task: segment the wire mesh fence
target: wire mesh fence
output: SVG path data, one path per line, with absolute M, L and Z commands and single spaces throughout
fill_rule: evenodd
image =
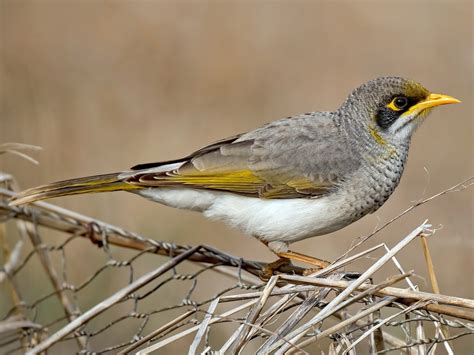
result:
M 0 335 L 0 352 L 37 354 L 46 351 L 50 353 L 161 353 L 186 350 L 190 353 L 319 353 L 340 354 L 405 352 L 413 354 L 432 354 L 441 349 L 448 353 L 454 353 L 455 339 L 474 334 L 474 300 L 442 295 L 437 291 L 435 271 L 429 267 L 434 293 L 420 292 L 412 277 L 415 272 L 405 270 L 396 256 L 414 239 L 421 239 L 428 265 L 431 261 L 426 240 L 434 232 L 426 220 L 391 248 L 382 243 L 363 251 L 364 242 L 378 231 L 356 241 L 351 249 L 325 269 L 314 270 L 283 264 L 276 270 L 270 270 L 266 263 L 241 259 L 207 246 L 183 246 L 147 238 L 120 228 L 48 203 L 39 202 L 30 206 L 10 207 L 8 201 L 16 188 L 14 179 L 8 174 L 0 173 L 0 241 L 3 265 L 0 275 L 1 308 Z M 359 272 L 348 272 L 353 263 L 368 256 L 374 257 L 373 265 Z M 423 204 L 445 193 L 463 190 L 473 182 L 471 178 L 418 204 Z M 380 268 L 389 263 L 393 264 L 398 273 L 385 276 Z

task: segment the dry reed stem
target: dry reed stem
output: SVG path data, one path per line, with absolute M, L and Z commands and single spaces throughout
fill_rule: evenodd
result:
M 57 332 L 49 337 L 34 348 L 27 352 L 27 355 L 33 355 L 38 354 L 44 351 L 60 340 L 76 330 L 87 322 L 108 309 L 123 299 L 127 296 L 143 286 L 174 267 L 198 250 L 201 246 L 197 246 L 175 257 L 156 269 L 142 276 L 135 281 L 120 290 L 113 295 L 98 304 L 68 324 Z
M 289 334 L 288 337 L 292 343 L 296 344 L 311 328 L 325 319 L 336 311 L 339 304 L 348 296 L 360 286 L 395 255 L 406 246 L 414 239 L 423 233 L 426 233 L 428 225 L 426 220 L 423 223 L 391 249 L 392 250 L 384 255 L 371 266 L 356 280 L 349 285 L 338 295 L 322 310 L 311 320 Z M 275 343 L 268 351 L 275 351 L 278 347 L 279 349 L 274 353 L 278 355 L 282 354 L 289 349 L 288 346 L 279 342 Z
M 320 301 L 328 296 L 328 295 L 333 289 L 325 287 L 325 288 L 311 292 L 304 300 L 302 304 L 289 316 L 287 321 L 285 322 L 276 330 L 275 335 L 268 339 L 258 350 L 257 354 L 264 354 L 268 353 L 270 348 L 280 339 L 282 339 L 290 333 L 294 328 L 309 312 L 315 308 Z M 327 278 L 338 282 L 344 275 L 340 273 L 331 275 Z M 294 344 L 297 342 L 289 341 Z
M 431 301 L 449 305 L 474 309 L 474 300 L 452 296 L 442 295 L 419 291 L 414 291 L 391 287 L 386 287 L 373 293 L 374 295 L 381 296 L 390 296 L 410 302 L 426 299 L 430 299 Z M 350 287 L 351 292 L 356 291 L 364 291 L 374 286 L 366 284 L 361 284 L 354 288 L 354 282 L 344 281 L 333 281 L 333 280 L 294 275 L 280 275 L 280 278 L 296 284 L 305 284 L 325 287 L 329 287 L 347 290 Z
M 118 355 L 124 355 L 130 353 L 142 345 L 152 340 L 157 337 L 161 334 L 187 318 L 191 315 L 195 313 L 194 309 L 186 312 L 169 322 L 153 331 L 147 335 L 133 343 L 129 346 L 118 353 Z
M 16 155 L 34 164 L 38 165 L 39 163 L 38 161 L 27 154 L 20 151 L 37 151 L 42 149 L 41 147 L 27 144 L 19 143 L 2 143 L 4 144 L 0 144 L 0 155 L 3 154 L 8 153 Z
M 397 220 L 416 209 L 418 207 L 422 205 L 430 202 L 434 200 L 439 197 L 449 193 L 458 192 L 463 190 L 471 186 L 474 182 L 474 176 L 471 176 L 460 182 L 446 189 L 427 198 L 417 202 L 403 211 L 399 214 L 391 219 L 381 226 L 377 228 L 371 233 L 365 236 L 357 238 L 358 241 L 353 245 L 344 253 L 338 258 L 334 261 L 337 261 L 346 257 L 355 249 L 361 245 Z
M 200 344 L 205 333 L 208 328 L 209 322 L 216 309 L 220 299 L 218 296 L 217 298 L 212 301 L 209 306 L 207 313 L 206 313 L 204 318 L 200 325 L 193 341 L 191 344 L 190 349 L 189 347 L 188 355 L 194 355 L 196 352 L 199 345 Z
M 343 355 L 346 355 L 352 349 L 361 341 L 365 338 L 371 333 L 373 332 L 392 319 L 393 319 L 399 316 L 399 315 L 406 314 L 409 312 L 418 308 L 421 308 L 426 305 L 426 303 L 431 301 L 423 300 L 425 301 L 419 301 L 416 303 L 405 309 L 386 318 L 379 322 L 364 333 L 357 339 L 355 341 L 351 343 L 349 347 L 344 350 Z
M 263 308 L 268 300 L 271 293 L 276 285 L 278 280 L 278 276 L 272 276 L 265 287 L 257 303 L 253 306 L 248 315 L 244 323 L 254 324 Z M 250 327 L 246 324 L 244 324 L 237 330 L 231 338 L 235 338 L 232 343 L 229 349 L 230 353 L 239 353 L 245 344 L 245 340 L 250 331 Z
M 269 296 L 278 296 L 290 294 L 307 292 L 311 291 L 315 291 L 317 288 L 314 286 L 296 286 L 289 289 L 277 289 L 272 290 Z M 264 291 L 259 291 L 257 292 L 244 293 L 242 294 L 225 296 L 221 297 L 221 302 L 232 302 L 245 300 L 257 298 L 261 297 Z
M 190 246 L 183 246 L 170 243 L 165 243 L 143 237 L 107 223 L 65 209 L 48 203 L 37 202 L 27 207 L 21 206 L 7 206 L 0 201 L 0 210 L 14 212 L 16 217 L 28 221 L 34 220 L 36 224 L 56 230 L 86 238 L 99 245 L 103 243 L 101 231 L 105 231 L 107 235 L 107 243 L 111 245 L 153 253 L 165 256 L 175 256 L 190 249 Z M 262 277 L 262 271 L 269 263 L 251 261 L 238 258 L 214 249 L 208 246 L 204 246 L 200 252 L 190 256 L 190 260 L 203 263 L 219 264 L 230 266 L 241 266 L 246 271 L 258 277 Z M 289 264 L 284 264 L 277 270 L 283 273 L 293 273 L 302 274 L 305 269 Z M 11 197 L 15 194 L 11 191 L 0 188 L 0 196 Z
M 323 331 L 318 334 L 303 341 L 298 344 L 301 348 L 303 348 L 327 336 L 329 336 L 354 323 L 358 320 L 363 318 L 391 304 L 395 299 L 394 297 L 386 297 L 386 298 L 376 303 L 370 307 L 354 315 Z M 294 352 L 290 350 L 286 354 L 291 354 Z
M 161 348 L 181 338 L 198 330 L 200 326 L 194 326 L 184 331 L 172 336 L 157 343 L 147 348 L 136 353 L 140 355 L 148 354 Z M 217 322 L 221 320 L 222 318 L 226 318 L 230 316 L 235 313 L 239 312 L 255 304 L 258 300 L 252 300 L 228 311 L 223 313 L 218 317 L 211 318 L 208 324 L 212 324 Z
M 433 292 L 440 295 L 440 290 L 435 271 L 434 266 L 429 248 L 427 239 L 423 236 L 420 238 L 423 252 L 427 266 L 431 284 Z M 448 329 L 445 325 L 440 324 L 436 322 L 435 325 L 437 329 L 441 334 L 442 337 L 447 338 L 450 336 Z M 446 342 L 442 344 L 444 344 L 449 355 L 454 354 L 453 349 L 453 345 Z
M 80 311 L 75 303 L 71 301 L 69 297 L 63 289 L 62 283 L 53 265 L 48 251 L 42 247 L 44 246 L 41 238 L 34 225 L 24 221 L 18 220 L 17 225 L 23 240 L 29 239 L 38 255 L 40 262 L 44 269 L 54 289 L 57 293 L 61 304 L 69 321 L 75 320 L 80 313 Z M 18 184 L 13 177 L 4 182 L 11 191 L 20 191 Z M 77 337 L 76 340 L 81 348 L 85 348 L 87 345 L 86 339 L 82 337 Z M 29 145 L 28 149 L 32 149 Z
M 9 332 L 24 329 L 34 328 L 35 329 L 41 329 L 42 327 L 40 324 L 34 323 L 28 320 L 24 320 L 22 316 L 20 315 L 21 316 L 16 315 L 7 319 L 4 321 L 0 321 L 0 336 L 1 334 Z
M 17 286 L 15 282 L 10 277 L 14 272 L 18 266 L 20 262 L 19 258 L 21 250 L 22 242 L 18 241 L 13 250 L 13 251 L 10 250 L 6 241 L 6 228 L 4 224 L 0 224 L 0 242 L 2 250 L 3 257 L 6 261 L 0 273 L 0 284 L 5 280 L 9 279 L 9 288 L 12 299 L 16 309 L 14 312 L 21 313 L 21 297 Z
M 441 292 L 440 291 L 438 283 L 435 272 L 433 263 L 430 252 L 428 247 L 428 243 L 426 237 L 423 236 L 420 238 L 424 255 L 426 263 L 427 263 L 428 272 L 433 291 L 433 292 L 438 294 Z
M 460 319 L 474 319 L 474 315 L 459 307 L 474 308 L 474 301 L 460 298 L 417 291 L 414 285 L 406 275 L 396 276 L 376 286 L 364 283 L 383 265 L 392 259 L 400 273 L 405 274 L 395 255 L 413 239 L 430 231 L 425 222 L 390 250 L 384 243 L 345 259 L 334 262 L 329 268 L 317 272 L 311 277 L 283 274 L 268 281 L 263 291 L 231 296 L 219 296 L 201 304 L 210 303 L 204 319 L 200 324 L 170 336 L 172 330 L 180 329 L 179 323 L 197 311 L 203 311 L 198 309 L 189 310 L 175 320 L 168 323 L 135 342 L 127 344 L 122 353 L 134 350 L 157 337 L 167 337 L 139 352 L 145 354 L 159 349 L 192 333 L 197 331 L 188 353 L 196 353 L 211 325 L 224 321 L 230 321 L 240 325 L 221 349 L 236 353 L 243 350 L 255 336 L 265 334 L 269 337 L 258 352 L 264 353 L 271 348 L 278 354 L 303 351 L 302 347 L 349 327 L 369 327 L 355 342 L 349 333 L 339 333 L 340 345 L 331 348 L 331 353 L 355 353 L 355 345 L 368 337 L 373 350 L 384 352 L 383 342 L 397 349 L 409 349 L 416 353 L 416 345 L 421 349 L 428 344 L 424 334 L 422 321 L 427 320 L 445 325 L 466 328 L 467 332 L 443 339 L 431 339 L 429 351 L 433 349 L 433 344 L 444 343 L 457 337 L 473 333 L 474 329 L 458 321 L 447 321 L 415 309 L 422 309 L 455 316 Z M 42 202 L 27 208 L 12 208 L 0 201 L 0 213 L 65 232 L 69 234 L 73 233 L 90 239 L 94 244 L 105 245 L 109 244 L 139 250 L 140 254 L 147 252 L 175 257 L 179 255 L 186 260 L 217 265 L 227 265 L 238 269 L 238 275 L 231 275 L 241 281 L 240 271 L 244 270 L 259 277 L 263 263 L 239 259 L 209 247 L 197 247 L 193 252 L 191 247 L 153 241 L 100 221 Z M 416 314 L 418 338 L 414 341 L 403 341 L 380 331 L 382 326 L 391 323 L 395 316 L 380 321 L 377 313 L 381 308 L 394 306 L 402 309 L 397 314 Z M 48 338 L 33 349 L 47 349 L 119 301 L 118 295 L 142 279 L 140 278 L 82 315 L 82 322 L 73 321 Z M 343 277 L 344 273 L 335 273 L 336 270 L 382 247 L 386 249 L 386 253 L 353 282 L 333 278 Z M 332 315 L 341 320 L 337 325 L 323 330 L 319 334 L 299 342 L 309 329 L 304 325 L 295 330 L 297 326 L 308 313 L 318 307 L 323 308 L 310 321 L 315 325 Z M 471 178 L 455 186 L 420 202 L 403 212 L 400 216 L 407 213 L 414 208 L 446 193 L 464 189 Z M 291 308 L 295 308 L 292 314 L 273 332 L 262 327 L 272 322 L 283 312 Z M 347 307 L 366 298 L 372 302 L 369 308 L 355 315 L 347 314 Z M 240 301 L 255 298 L 222 314 L 213 315 L 219 303 Z M 388 287 L 388 285 L 405 278 L 412 290 Z M 329 292 L 338 289 L 343 291 L 331 301 L 321 306 L 320 302 L 325 300 Z M 247 316 L 244 320 L 229 318 L 234 314 L 248 309 Z M 282 296 L 264 312 L 263 308 L 273 296 Z M 281 272 L 301 272 L 302 268 L 288 267 Z M 6 196 L 13 195 L 8 190 L 0 189 L 0 195 Z M 281 287 L 280 280 L 304 286 L 288 285 Z M 423 304 L 434 301 L 458 307 L 450 307 L 440 304 Z M 221 271 L 229 276 L 229 271 L 221 266 Z M 376 301 L 375 297 L 386 297 L 381 301 Z M 368 316 L 369 323 L 361 321 Z M 55 294 L 62 291 L 62 286 Z M 206 351 L 213 350 L 208 346 Z M 408 307 L 400 306 L 405 303 Z

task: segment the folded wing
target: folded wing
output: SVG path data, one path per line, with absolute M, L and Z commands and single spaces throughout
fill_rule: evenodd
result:
M 144 172 L 137 171 L 133 176 L 127 178 L 125 182 L 142 187 L 189 187 L 199 189 L 211 189 L 255 197 L 273 199 L 318 197 L 337 187 L 344 175 L 351 172 L 341 161 L 351 160 L 350 155 L 343 147 L 342 140 L 339 145 L 337 128 L 329 118 L 320 115 L 315 117 L 304 115 L 278 121 L 246 134 L 232 137 L 207 146 L 186 157 L 179 168 L 170 171 Z M 140 168 L 159 167 L 163 162 L 136 166 Z M 325 141 L 330 143 L 325 145 Z

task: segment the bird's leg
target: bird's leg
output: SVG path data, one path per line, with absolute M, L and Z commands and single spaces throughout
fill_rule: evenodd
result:
M 314 266 L 318 269 L 322 269 L 326 267 L 331 263 L 327 261 L 317 258 L 296 252 L 290 251 L 286 251 L 288 252 L 282 252 L 276 253 L 280 258 L 284 258 L 298 261 Z
M 262 269 L 262 276 L 267 279 L 271 277 L 274 273 L 280 269 L 280 267 L 291 263 L 290 258 L 280 257 L 277 260 L 268 264 L 264 267 Z M 258 239 L 260 241 L 266 246 L 273 252 L 278 255 L 274 250 L 270 247 L 268 242 Z
M 293 260 L 301 262 L 314 266 L 314 267 L 307 270 L 306 274 L 319 270 L 328 266 L 330 262 L 320 259 L 303 254 L 295 252 L 288 250 L 288 245 L 283 242 L 272 242 L 260 241 L 264 244 L 274 253 L 279 257 L 279 259 L 269 264 L 265 267 L 263 271 L 265 275 L 270 275 L 270 276 L 282 266 L 287 264 L 291 264 L 292 259 Z
M 269 249 L 273 252 L 279 257 L 288 260 L 293 260 L 305 263 L 314 266 L 319 269 L 327 267 L 330 263 L 330 262 L 317 258 L 296 252 L 288 250 L 288 244 L 286 243 L 273 241 L 266 244 Z

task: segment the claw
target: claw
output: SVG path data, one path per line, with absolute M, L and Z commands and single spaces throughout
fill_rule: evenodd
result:
M 291 264 L 291 260 L 287 258 L 280 258 L 275 261 L 266 265 L 266 266 L 262 268 L 262 272 L 261 277 L 262 279 L 267 280 L 272 276 L 276 273 L 275 272 L 279 270 L 282 266 Z

